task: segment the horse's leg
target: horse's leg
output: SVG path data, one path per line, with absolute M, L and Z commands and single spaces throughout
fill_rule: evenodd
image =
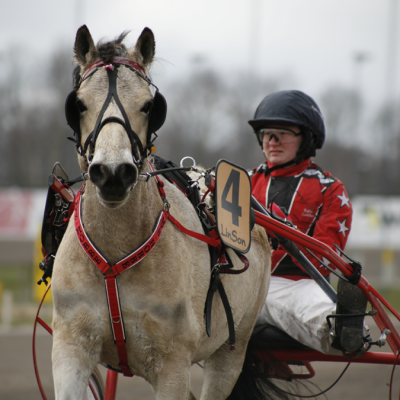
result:
M 99 357 L 90 354 L 82 347 L 61 335 L 55 334 L 53 338 L 52 363 L 53 363 L 53 375 L 55 394 L 55 400 L 79 400 L 83 399 L 88 385 L 88 382 L 92 372 L 99 361 Z
M 183 362 L 182 359 L 175 359 L 165 363 L 163 368 L 158 375 L 156 382 L 151 383 L 157 400 L 186 400 L 191 399 L 190 394 L 190 360 L 186 358 Z
M 226 344 L 222 346 L 210 357 L 205 361 L 204 368 L 204 381 L 202 389 L 201 400 L 225 400 L 229 395 L 232 390 L 241 371 L 246 349 L 246 343 L 240 344 L 236 341 L 236 350 L 232 351 L 230 349 L 230 345 Z
M 256 314 L 254 311 L 256 304 L 246 312 L 239 325 L 235 330 L 236 334 L 236 350 L 230 350 L 230 345 L 225 343 L 210 356 L 204 363 L 204 380 L 202 389 L 201 400 L 225 400 L 231 392 L 240 374 L 246 353 L 247 345 L 249 339 L 256 320 Z

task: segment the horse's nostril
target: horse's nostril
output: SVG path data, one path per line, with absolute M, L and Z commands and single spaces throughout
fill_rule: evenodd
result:
M 102 164 L 92 164 L 89 169 L 89 174 L 90 178 L 94 184 L 100 188 L 102 188 L 108 179 L 110 175 L 110 171 L 109 169 L 106 165 Z
M 138 173 L 137 167 L 133 164 L 122 164 L 116 168 L 116 177 L 118 177 L 121 181 L 123 185 L 127 188 L 133 184 L 137 179 Z
M 111 201 L 119 201 L 127 196 L 127 191 L 137 179 L 138 173 L 137 167 L 132 163 L 123 163 L 118 165 L 115 169 L 106 164 L 98 163 L 93 163 L 89 169 L 89 176 L 93 183 L 100 191 L 101 196 L 104 200 Z

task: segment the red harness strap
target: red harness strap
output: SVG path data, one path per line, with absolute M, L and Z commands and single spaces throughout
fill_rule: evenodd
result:
M 178 229 L 178 230 L 183 232 L 189 236 L 193 237 L 206 243 L 214 247 L 218 247 L 221 243 L 221 242 L 217 233 L 216 234 L 216 238 L 214 238 L 192 231 L 186 228 L 177 221 L 169 212 L 169 206 L 170 205 L 166 206 L 168 218 Z M 156 176 L 155 176 L 157 180 L 158 188 L 160 195 L 163 200 L 165 205 L 166 199 L 166 195 L 164 189 L 164 183 Z
M 119 358 L 119 366 L 124 376 L 132 377 L 133 375 L 129 369 L 128 362 L 128 358 L 126 348 L 126 339 L 124 326 L 120 304 L 117 280 L 115 274 L 105 274 L 105 280 L 110 319 L 111 326 Z
M 75 228 L 80 244 L 90 258 L 99 269 L 104 274 L 111 326 L 119 357 L 119 365 L 124 376 L 133 376 L 129 369 L 126 348 L 126 338 L 119 298 L 118 286 L 116 277 L 122 272 L 132 267 L 141 261 L 151 250 L 157 243 L 169 214 L 167 210 L 161 211 L 154 228 L 152 234 L 141 246 L 126 257 L 115 264 L 111 266 L 105 258 L 91 241 L 84 228 L 82 220 L 81 191 L 79 191 L 76 198 L 76 205 L 74 218 Z
M 167 208 L 168 218 L 178 229 L 178 230 L 183 232 L 189 236 L 193 237 L 206 243 L 214 247 L 217 247 L 221 245 L 221 241 L 218 234 L 215 229 L 210 232 L 211 236 L 214 236 L 214 238 L 189 230 L 179 223 L 169 212 L 169 207 L 165 207 Z M 157 181 L 159 193 L 165 204 L 166 195 L 164 189 L 164 184 L 156 174 L 155 176 Z M 151 169 L 155 170 L 152 164 L 150 163 Z M 180 190 L 179 186 L 175 186 Z
M 89 257 L 104 275 L 110 319 L 111 327 L 119 358 L 119 366 L 124 376 L 133 376 L 128 365 L 128 358 L 126 348 L 126 339 L 122 313 L 121 309 L 118 289 L 118 285 L 116 277 L 122 272 L 132 267 L 142 261 L 147 254 L 152 250 L 158 241 L 168 218 L 181 231 L 197 239 L 205 242 L 212 246 L 216 247 L 220 245 L 221 241 L 217 238 L 213 238 L 189 230 L 182 226 L 169 212 L 169 205 L 166 199 L 163 182 L 157 177 L 158 190 L 164 203 L 164 210 L 161 211 L 153 229 L 153 233 L 142 245 L 127 256 L 113 265 L 110 265 L 106 259 L 95 246 L 90 239 L 84 228 L 82 217 L 82 189 L 78 191 L 75 201 L 74 223 L 77 236 L 80 243 L 83 249 Z
M 91 241 L 84 228 L 81 216 L 81 191 L 78 191 L 76 199 L 76 208 L 79 212 L 75 212 L 74 217 L 75 227 L 78 238 L 84 250 L 100 270 L 104 274 L 112 273 L 116 275 L 132 267 L 138 263 L 150 252 L 157 242 L 161 235 L 162 230 L 170 213 L 166 210 L 161 211 L 154 228 L 151 236 L 138 248 L 123 259 L 111 266 L 105 258 Z
M 220 239 L 213 239 L 213 238 L 193 231 L 189 230 L 183 226 L 168 212 L 168 219 L 176 226 L 177 226 L 178 230 L 183 232 L 189 236 L 193 237 L 206 243 L 214 247 L 218 247 L 221 243 Z

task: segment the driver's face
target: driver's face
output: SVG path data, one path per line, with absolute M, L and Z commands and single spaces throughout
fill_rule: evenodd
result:
M 263 140 L 263 150 L 268 161 L 273 165 L 281 165 L 295 158 L 301 144 L 302 139 L 302 135 L 297 136 L 292 132 L 300 133 L 301 129 L 297 126 L 274 126 L 274 128 L 270 128 L 266 127 Z M 283 139 L 288 135 L 290 136 L 290 140 Z

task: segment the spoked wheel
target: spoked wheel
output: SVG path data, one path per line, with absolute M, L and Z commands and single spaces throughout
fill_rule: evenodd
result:
M 32 343 L 33 358 L 34 366 L 35 373 L 37 381 L 43 400 L 47 400 L 40 378 L 38 368 L 36 356 L 36 330 L 37 324 L 39 324 L 52 335 L 52 330 L 39 316 L 40 310 L 43 302 L 51 286 L 51 282 L 48 286 L 40 304 L 37 312 L 34 324 Z M 87 388 L 84 400 L 105 400 L 105 385 L 100 372 L 96 366 L 89 380 L 89 384 Z

